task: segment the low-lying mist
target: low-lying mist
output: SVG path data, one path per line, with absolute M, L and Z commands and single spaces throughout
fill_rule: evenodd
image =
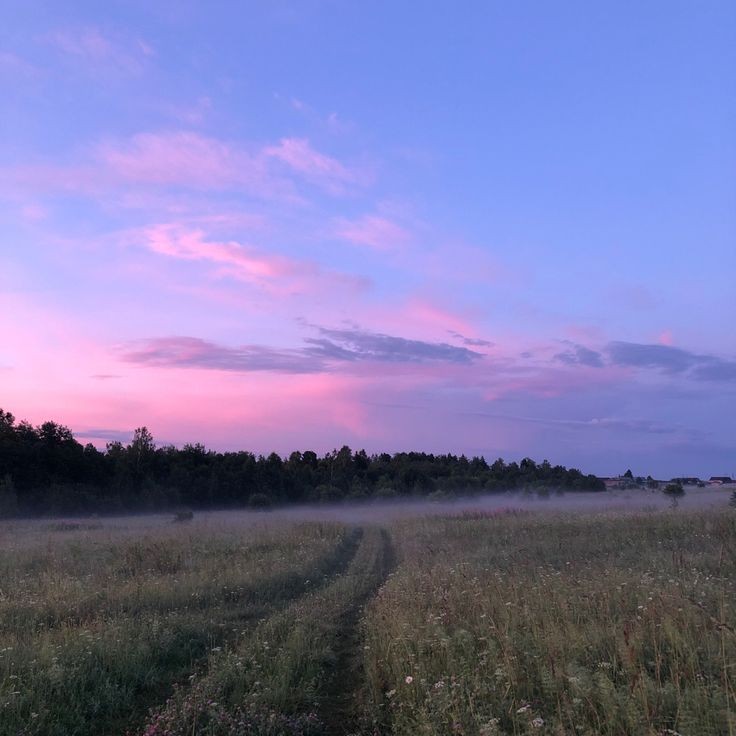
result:
M 547 496 L 529 492 L 513 492 L 489 495 L 462 496 L 451 500 L 400 499 L 277 507 L 269 510 L 238 509 L 195 511 L 191 521 L 176 524 L 174 512 L 104 517 L 58 517 L 51 519 L 17 520 L 0 523 L 0 544 L 4 536 L 3 531 L 25 527 L 37 540 L 40 533 L 63 538 L 65 530 L 91 534 L 112 532 L 116 534 L 183 530 L 194 527 L 208 527 L 221 530 L 304 522 L 330 522 L 352 524 L 383 524 L 398 520 L 425 516 L 462 515 L 490 515 L 516 512 L 585 514 L 607 512 L 616 513 L 673 511 L 672 501 L 659 490 L 633 490 L 624 491 L 551 493 Z M 704 510 L 718 507 L 728 512 L 731 497 L 736 485 L 704 488 L 689 487 L 678 501 L 676 510 Z

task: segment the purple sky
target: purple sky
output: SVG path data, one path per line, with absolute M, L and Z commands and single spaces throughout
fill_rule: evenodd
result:
M 544 459 L 603 474 L 632 471 L 662 475 L 736 473 L 736 7 L 732 2 L 469 3 L 340 2 L 35 2 L 7 0 L 0 36 L 0 406 L 34 422 L 53 417 L 100 446 L 146 423 L 160 442 L 200 441 L 214 448 L 285 452 L 308 448 L 324 451 L 347 444 L 373 451 L 423 450 Z

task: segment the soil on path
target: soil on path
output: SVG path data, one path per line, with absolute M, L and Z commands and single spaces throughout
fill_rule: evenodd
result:
M 386 529 L 381 529 L 382 548 L 379 563 L 379 572 L 374 585 L 364 591 L 345 612 L 341 620 L 335 643 L 335 658 L 329 683 L 323 696 L 320 717 L 325 726 L 327 736 L 348 736 L 360 733 L 365 725 L 361 720 L 365 710 L 362 706 L 362 699 L 364 695 L 364 675 L 362 658 L 363 646 L 363 636 L 360 624 L 365 606 L 384 582 L 396 565 L 396 556 L 390 535 Z

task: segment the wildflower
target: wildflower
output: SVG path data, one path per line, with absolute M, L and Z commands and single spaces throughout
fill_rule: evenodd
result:
M 521 714 L 525 713 L 530 710 L 531 705 L 527 704 L 525 704 L 518 709 L 516 710 L 517 714 Z
M 405 677 L 405 682 L 408 686 L 409 685 L 413 682 L 413 677 L 409 675 Z
M 497 726 L 498 728 L 499 718 L 493 718 L 489 719 L 486 723 L 480 726 L 479 732 L 479 736 L 493 736 L 498 733 Z
M 541 728 L 544 724 L 544 720 L 540 717 L 536 717 L 531 721 L 531 725 L 536 728 Z

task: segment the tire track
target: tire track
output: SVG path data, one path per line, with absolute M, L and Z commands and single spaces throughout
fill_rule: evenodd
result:
M 364 529 L 357 527 L 347 531 L 344 537 L 330 553 L 315 561 L 315 567 L 306 575 L 293 573 L 273 577 L 265 580 L 264 585 L 247 589 L 221 613 L 224 622 L 231 623 L 237 622 L 239 626 L 248 626 L 277 615 L 309 594 L 315 593 L 329 585 L 346 572 L 356 555 L 363 537 Z M 186 686 L 190 681 L 192 675 L 204 676 L 210 648 L 206 648 L 194 655 L 188 666 L 171 673 L 169 680 L 145 689 L 140 694 L 132 711 L 121 716 L 118 721 L 121 734 L 125 727 L 138 722 L 158 703 L 163 703 L 172 693 L 176 686 Z M 234 637 L 224 632 L 222 638 L 211 642 L 225 647 Z M 241 608 L 233 607 L 237 602 Z
M 320 717 L 324 725 L 326 736 L 348 736 L 361 733 L 365 711 L 363 704 L 365 681 L 362 656 L 364 636 L 360 624 L 362 620 L 364 608 L 396 566 L 396 555 L 389 531 L 381 528 L 381 545 L 370 569 L 364 571 L 365 576 L 376 578 L 354 600 L 342 615 L 336 636 L 334 649 L 335 657 L 331 676 L 321 699 Z

